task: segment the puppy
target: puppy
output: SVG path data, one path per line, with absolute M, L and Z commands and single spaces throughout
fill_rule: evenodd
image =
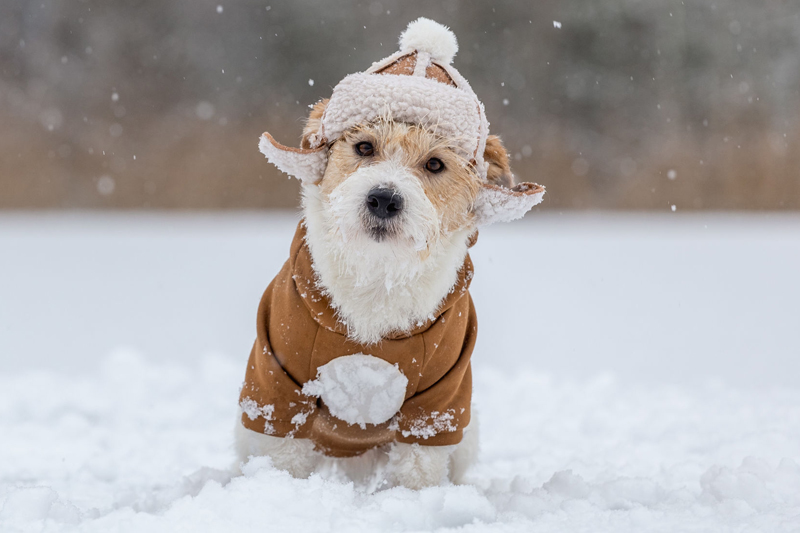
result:
M 236 451 L 240 464 L 252 456 L 270 456 L 275 466 L 301 478 L 317 472 L 336 478 L 356 481 L 370 488 L 401 486 L 416 489 L 449 481 L 459 483 L 477 455 L 477 425 L 471 410 L 471 355 L 477 333 L 477 321 L 468 288 L 474 272 L 467 250 L 476 241 L 478 226 L 519 217 L 541 200 L 545 189 L 535 184 L 514 185 L 507 154 L 498 137 L 490 135 L 481 103 L 450 63 L 457 47 L 451 31 L 433 21 L 418 19 L 401 36 L 401 50 L 365 72 L 349 76 L 335 88 L 333 96 L 314 105 L 304 130 L 301 149 L 284 147 L 265 133 L 260 142 L 261 151 L 282 170 L 302 180 L 303 214 L 286 264 L 264 293 L 257 316 L 257 335 L 240 396 L 241 416 L 236 425 Z

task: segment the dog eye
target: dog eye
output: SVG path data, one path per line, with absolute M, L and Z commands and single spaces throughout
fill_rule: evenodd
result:
M 443 162 L 437 158 L 431 158 L 426 163 L 425 167 L 429 172 L 434 173 L 438 173 L 444 170 L 445 167 Z
M 374 154 L 374 149 L 373 145 L 369 142 L 358 142 L 355 146 L 356 153 L 361 156 L 370 156 Z

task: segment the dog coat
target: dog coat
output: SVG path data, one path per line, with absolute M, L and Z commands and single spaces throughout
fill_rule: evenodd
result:
M 310 253 L 305 240 L 305 226 L 300 222 L 291 245 L 290 257 L 264 292 L 257 312 L 257 336 L 250 356 L 240 397 L 243 425 L 250 430 L 278 437 L 311 438 L 318 450 L 330 456 L 342 457 L 353 456 L 392 441 L 430 445 L 452 445 L 461 442 L 463 429 L 470 421 L 471 385 L 470 359 L 477 335 L 477 319 L 468 289 L 473 275 L 472 262 L 467 254 L 454 286 L 442 302 L 436 315 L 409 332 L 390 335 L 377 344 L 362 345 L 348 339 L 346 326 L 339 321 L 327 295 L 317 288 Z M 394 366 L 407 380 L 403 402 L 396 414 L 383 423 L 349 423 L 336 417 L 322 399 L 312 394 L 319 369 L 337 359 L 357 355 L 365 361 Z

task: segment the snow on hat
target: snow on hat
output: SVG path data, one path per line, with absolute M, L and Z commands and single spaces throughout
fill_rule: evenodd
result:
M 339 138 L 351 127 L 387 116 L 397 121 L 418 124 L 455 141 L 456 146 L 473 166 L 480 177 L 486 180 L 487 166 L 484 156 L 489 129 L 483 106 L 468 83 L 450 63 L 458 50 L 457 38 L 449 28 L 429 19 L 420 18 L 410 23 L 401 35 L 399 52 L 373 64 L 367 71 L 348 75 L 335 87 L 323 114 L 318 130 L 308 136 L 309 149 L 289 148 L 278 143 L 267 132 L 262 136 L 259 147 L 266 157 L 281 170 L 310 184 L 321 180 L 327 164 L 327 144 Z M 544 188 L 536 184 L 523 183 L 512 189 L 486 183 L 476 203 L 476 212 L 483 224 L 518 218 L 543 199 Z

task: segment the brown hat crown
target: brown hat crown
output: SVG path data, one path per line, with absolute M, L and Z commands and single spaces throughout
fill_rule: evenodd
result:
M 405 75 L 414 76 L 417 66 L 418 53 L 415 51 L 399 58 L 394 62 L 375 72 L 379 74 Z M 456 83 L 443 67 L 431 61 L 425 69 L 425 78 L 437 81 L 454 87 L 458 87 Z

